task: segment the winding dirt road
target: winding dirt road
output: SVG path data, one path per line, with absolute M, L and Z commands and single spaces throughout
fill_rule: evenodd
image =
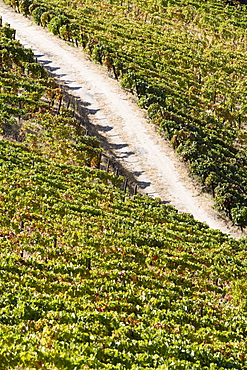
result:
M 210 196 L 201 193 L 199 189 L 188 175 L 185 165 L 179 161 L 169 144 L 156 133 L 155 127 L 146 120 L 145 114 L 137 105 L 133 98 L 123 90 L 115 80 L 109 77 L 106 70 L 90 61 L 83 51 L 73 47 L 34 24 L 31 20 L 15 12 L 0 0 L 0 13 L 3 18 L 3 23 L 9 23 L 11 27 L 16 28 L 16 37 L 24 46 L 32 49 L 39 62 L 49 69 L 53 74 L 67 85 L 72 93 L 81 99 L 83 105 L 87 107 L 90 123 L 107 145 L 107 149 L 111 151 L 120 164 L 135 176 L 137 183 L 144 193 L 171 203 L 180 211 L 190 213 L 198 220 L 207 223 L 211 228 L 218 229 L 235 237 L 241 236 L 239 230 L 220 218 L 216 211 L 212 209 L 213 201 Z

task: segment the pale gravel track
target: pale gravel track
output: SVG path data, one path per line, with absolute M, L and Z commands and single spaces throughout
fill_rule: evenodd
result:
M 3 18 L 3 23 L 8 22 L 16 31 L 16 37 L 25 47 L 32 48 L 38 60 L 50 69 L 63 82 L 72 89 L 73 94 L 81 99 L 87 106 L 91 123 L 108 144 L 108 148 L 112 151 L 121 165 L 136 176 L 136 180 L 145 193 L 153 197 L 158 197 L 172 204 L 180 211 L 192 214 L 195 219 L 207 223 L 212 229 L 218 229 L 235 237 L 241 236 L 239 230 L 220 218 L 216 211 L 212 209 L 213 202 L 210 196 L 201 194 L 194 182 L 189 177 L 185 165 L 179 161 L 168 143 L 157 134 L 154 126 L 147 122 L 144 113 L 130 96 L 119 86 L 118 82 L 109 77 L 104 69 L 88 60 L 82 50 L 69 45 L 51 34 L 46 30 L 36 25 L 29 19 L 15 12 L 0 0 L 0 13 Z

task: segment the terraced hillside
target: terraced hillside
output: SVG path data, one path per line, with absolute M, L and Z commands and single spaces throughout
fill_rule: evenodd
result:
M 160 128 L 172 142 L 176 150 L 188 164 L 192 172 L 200 181 L 204 189 L 212 193 L 217 207 L 225 212 L 234 223 L 244 227 L 247 222 L 246 173 L 246 33 L 246 7 L 237 2 L 225 2 L 221 0 L 199 1 L 106 1 L 102 2 L 90 1 L 36 1 L 26 0 L 21 2 L 15 1 L 5 1 L 24 13 L 30 15 L 40 25 L 47 26 L 50 31 L 75 45 L 86 50 L 94 60 L 105 65 L 115 78 L 119 79 L 122 85 L 138 96 L 140 106 L 146 108 L 150 117 Z
M 32 52 L 21 47 L 20 43 L 14 40 L 14 31 L 6 25 L 0 29 L 1 59 L 1 124 L 2 134 L 0 142 L 0 235 L 1 251 L 0 274 L 0 369 L 220 369 L 246 369 L 246 266 L 247 246 L 246 239 L 237 241 L 196 221 L 189 214 L 180 214 L 173 208 L 145 196 L 129 196 L 118 189 L 122 179 L 113 174 L 97 169 L 101 151 L 95 138 L 86 136 L 83 122 L 76 121 L 72 110 L 60 104 L 62 92 L 56 84 L 34 60 Z

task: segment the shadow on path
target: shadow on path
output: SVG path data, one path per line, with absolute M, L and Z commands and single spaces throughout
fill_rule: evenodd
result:
M 67 75 L 65 74 L 57 74 L 56 72 L 59 68 L 47 66 L 52 62 L 48 61 L 43 61 L 39 61 L 49 73 L 50 77 L 54 78 L 63 91 L 64 92 L 65 100 L 67 99 L 67 103 L 72 102 L 68 105 L 74 109 L 74 116 L 85 126 L 87 134 L 97 137 L 101 147 L 104 151 L 104 155 L 107 159 L 105 160 L 111 168 L 110 171 L 116 173 L 128 179 L 128 187 L 133 195 L 133 189 L 137 186 L 142 192 L 151 185 L 151 182 L 140 181 L 137 179 L 145 173 L 145 171 L 129 172 L 124 166 L 121 160 L 137 153 L 131 151 L 127 151 L 121 152 L 122 149 L 126 148 L 130 145 L 126 143 L 120 144 L 113 144 L 108 141 L 106 137 L 101 134 L 103 132 L 109 132 L 114 128 L 109 125 L 104 126 L 98 125 L 93 125 L 90 120 L 90 115 L 94 115 L 101 110 L 99 109 L 90 109 L 91 103 L 82 100 L 73 94 L 74 91 L 82 88 L 80 86 L 76 87 L 70 86 L 69 83 L 75 83 L 72 81 L 65 81 L 61 79 Z M 102 168 L 106 169 L 105 163 Z M 39 57 L 41 56 L 35 55 Z

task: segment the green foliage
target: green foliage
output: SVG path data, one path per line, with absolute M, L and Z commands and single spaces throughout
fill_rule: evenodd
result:
M 43 155 L 50 157 L 57 161 L 70 163 L 76 165 L 85 165 L 98 167 L 101 153 L 101 149 L 98 148 L 98 143 L 95 138 L 83 136 L 86 130 L 76 119 L 72 118 L 72 113 L 63 106 L 59 108 L 63 99 L 63 95 L 61 90 L 52 79 L 49 79 L 44 69 L 39 64 L 34 61 L 34 57 L 31 50 L 26 50 L 21 46 L 19 42 L 12 40 L 13 30 L 7 27 L 8 32 L 6 32 L 6 24 L 0 30 L 0 41 L 1 45 L 0 60 L 2 67 L 0 71 L 0 96 L 1 118 L 0 124 L 3 134 L 22 141 L 37 151 L 42 151 Z
M 160 205 L 158 201 L 140 195 L 123 201 L 123 194 L 108 182 L 114 183 L 114 176 L 101 171 L 54 161 L 21 144 L 10 143 L 2 140 L 0 144 L 0 222 L 1 254 L 0 279 L 1 291 L 0 308 L 2 363 L 7 368 L 25 367 L 61 369 L 83 368 L 84 364 L 93 369 L 125 369 L 142 368 L 162 369 L 171 367 L 188 369 L 245 368 L 246 312 L 246 270 L 247 246 L 245 241 L 234 241 L 220 232 L 211 230 L 204 224 L 197 222 L 189 215 L 178 214 L 172 207 Z
M 30 0 L 20 0 L 19 3 L 19 8 L 20 12 L 25 13 L 23 14 L 27 16 L 28 14 L 29 16 L 29 8 L 32 3 L 32 1 Z
M 114 175 L 88 166 L 100 154 L 97 139 L 83 136 L 83 125 L 73 118 L 70 111 L 64 108 L 57 111 L 64 92 L 34 62 L 32 53 L 22 48 L 19 43 L 1 34 L 1 122 L 7 139 L 18 122 L 21 142 L 8 141 L 1 137 L 0 150 L 0 368 L 5 369 L 119 369 L 206 369 L 246 369 L 247 316 L 246 312 L 247 280 L 247 239 L 235 240 L 194 220 L 192 216 L 179 213 L 172 207 L 145 196 L 126 197 L 118 188 L 120 179 Z M 221 207 L 226 208 L 240 201 L 239 183 L 218 185 L 214 172 L 214 162 L 210 159 L 206 173 L 198 160 L 198 171 L 202 171 L 207 186 L 215 186 L 215 196 Z M 188 126 L 174 128 L 171 116 L 163 120 L 174 140 L 174 145 L 179 147 L 184 139 L 188 143 L 198 137 L 198 143 L 190 150 L 193 155 L 198 148 L 202 157 L 204 138 L 198 128 L 190 131 Z M 231 207 L 234 221 L 240 224 L 246 221 L 246 208 Z M 244 158 L 236 151 L 229 162 L 229 169 L 235 160 L 241 164 Z M 150 110 L 154 116 L 164 108 L 155 103 Z M 212 135 L 211 139 L 220 146 L 221 138 Z M 227 156 L 228 147 L 220 152 L 221 156 Z M 153 7 L 161 7 L 161 2 L 153 2 Z M 219 177 L 225 170 L 223 165 L 219 169 Z M 140 91 L 147 88 L 139 85 Z
M 84 3 L 78 0 L 66 1 L 34 1 L 32 13 L 36 22 L 47 25 L 51 32 L 84 48 L 90 55 L 92 59 L 104 65 L 120 81 L 121 85 L 137 96 L 140 106 L 146 109 L 151 118 L 165 133 L 183 159 L 188 162 L 191 170 L 200 180 L 204 189 L 212 192 L 214 197 L 216 187 L 224 188 L 226 184 L 238 185 L 231 208 L 219 207 L 231 217 L 231 209 L 247 206 L 245 177 L 247 162 L 245 133 L 246 111 L 246 89 L 245 85 L 246 73 L 246 31 L 247 19 L 245 5 L 227 6 L 223 0 L 214 0 L 205 2 L 180 0 L 176 1 L 138 1 L 126 2 L 118 0 L 99 2 L 88 0 Z
M 40 22 L 43 27 L 46 27 L 50 21 L 51 19 L 51 14 L 47 11 L 48 12 L 43 12 L 40 18 Z
M 66 25 L 68 23 L 68 19 L 66 17 L 62 16 L 54 16 L 51 20 L 48 25 L 48 29 L 55 35 L 58 35 L 60 30 L 62 26 Z
M 37 6 L 32 12 L 31 14 L 35 22 L 39 25 L 41 24 L 41 18 L 43 13 L 47 12 L 47 9 L 45 7 L 41 6 Z
M 242 228 L 247 226 L 247 207 L 239 208 L 238 209 L 237 207 L 232 209 L 232 215 L 234 223 Z

